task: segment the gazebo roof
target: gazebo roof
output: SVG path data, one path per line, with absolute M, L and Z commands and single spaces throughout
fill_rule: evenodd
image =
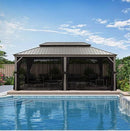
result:
M 106 57 L 104 56 L 113 56 L 117 55 L 103 50 L 92 47 L 91 46 L 90 44 L 83 42 L 45 42 L 47 43 L 40 44 L 39 47 L 38 47 L 31 49 L 15 54 L 13 55 L 18 56 L 33 57 L 37 56 L 35 57 L 42 56 L 40 57 L 44 56 L 47 57 L 45 56 L 55 57 L 72 56 L 77 56 L 75 57 L 82 56 L 91 56 L 95 57 L 100 56 Z
M 47 42 L 39 45 L 40 47 L 51 46 L 92 46 L 90 44 L 83 42 Z

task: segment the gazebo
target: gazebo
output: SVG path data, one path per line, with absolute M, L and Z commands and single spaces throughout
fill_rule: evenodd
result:
M 116 54 L 111 53 L 103 50 L 92 47 L 91 45 L 84 42 L 45 42 L 47 43 L 40 44 L 39 47 L 38 47 L 31 49 L 15 54 L 14 53 L 15 59 L 15 81 L 14 90 L 116 90 L 116 77 L 115 62 Z

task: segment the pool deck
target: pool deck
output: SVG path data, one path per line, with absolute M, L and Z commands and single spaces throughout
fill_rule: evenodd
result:
M 129 92 L 124 92 L 120 90 L 112 91 L 110 91 L 106 90 L 108 91 L 94 90 L 88 90 L 90 91 L 86 90 L 71 90 L 67 91 L 55 90 L 48 91 L 38 90 L 39 91 L 35 90 L 30 90 L 32 91 L 28 90 L 25 90 L 27 91 L 23 90 L 18 91 L 12 90 L 10 91 L 9 92 L 8 90 L 7 95 L 45 95 L 43 96 L 47 95 L 45 96 L 50 95 L 103 95 L 101 96 L 106 95 L 116 95 L 123 96 L 123 98 L 124 98 L 128 101 L 130 102 L 130 92 L 128 93 Z
M 73 90 L 65 91 L 55 90 L 47 91 L 43 90 L 45 91 L 40 90 L 36 91 L 38 90 L 18 90 L 20 91 L 10 90 L 12 91 L 8 91 L 7 94 L 10 95 L 119 95 L 121 94 L 125 96 L 130 96 L 130 94 L 126 93 L 128 92 L 123 92 L 119 90 L 113 91 L 109 91 L 93 90 L 88 90 L 90 91 L 86 90 Z
M 8 90 L 13 90 L 13 85 L 3 85 L 1 86 L 0 87 L 0 93 L 10 91 Z
M 122 95 L 130 101 L 130 92 L 128 93 L 129 92 L 124 92 L 120 90 L 119 89 L 115 91 L 103 90 L 66 90 L 68 91 L 54 90 L 49 91 L 47 90 L 21 90 L 17 91 L 13 90 L 13 86 L 11 85 L 3 85 L 5 86 L 0 86 L 0 96 L 11 95 Z
M 13 90 L 13 85 L 4 85 L 0 86 L 0 96 L 5 96 L 6 95 L 8 91 Z
M 128 93 L 129 92 L 124 92 L 120 90 L 119 89 L 115 91 L 103 90 L 66 90 L 68 91 L 54 90 L 49 91 L 47 90 L 21 90 L 17 91 L 13 90 L 13 86 L 11 85 L 3 85 L 5 86 L 0 86 L 0 97 L 11 95 L 121 95 L 127 99 L 129 102 L 130 100 L 130 92 Z

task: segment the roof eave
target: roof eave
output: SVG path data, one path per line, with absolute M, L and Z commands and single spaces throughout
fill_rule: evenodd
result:
M 82 55 L 78 54 L 79 55 L 75 54 L 50 54 L 46 55 L 45 53 L 45 55 L 41 54 L 14 54 L 15 57 L 115 57 L 118 55 L 116 54 L 105 54 L 107 55 L 103 54 L 102 55 L 100 54 L 89 54 L 91 55 L 87 54 L 88 55 L 84 54 L 80 54 Z

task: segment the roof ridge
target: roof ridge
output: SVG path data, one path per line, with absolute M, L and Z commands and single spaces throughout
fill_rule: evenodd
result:
M 47 42 L 43 43 L 39 45 L 40 47 L 45 46 L 91 46 L 91 45 L 85 42 Z

